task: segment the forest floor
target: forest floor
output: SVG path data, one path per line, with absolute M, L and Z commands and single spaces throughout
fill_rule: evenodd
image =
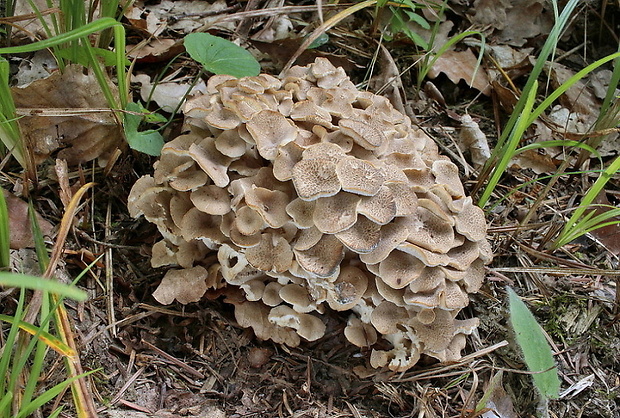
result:
M 233 308 L 213 291 L 197 303 L 161 305 L 152 296 L 166 270 L 150 266 L 150 248 L 161 238 L 154 225 L 129 216 L 126 205 L 130 188 L 139 177 L 152 173 L 155 158 L 127 149 L 104 168 L 87 160 L 68 167 L 69 188 L 75 190 L 90 181 L 97 182 L 80 208 L 67 241 L 58 276 L 74 277 L 99 255 L 105 255 L 78 285 L 90 293 L 87 302 L 67 302 L 84 370 L 98 370 L 87 377 L 100 417 L 300 417 L 499 417 L 620 417 L 620 293 L 619 284 L 620 229 L 616 224 L 584 236 L 552 252 L 546 245 L 566 220 L 567 209 L 574 208 L 596 179 L 597 173 L 568 174 L 546 187 L 566 154 L 558 147 L 524 154 L 513 160 L 502 178 L 487 213 L 494 260 L 487 269 L 487 280 L 461 315 L 480 318 L 479 328 L 469 337 L 462 360 L 444 365 L 425 360 L 404 374 L 370 368 L 369 353 L 351 345 L 342 334 L 347 316 L 333 311 L 325 314 L 326 337 L 292 348 L 259 339 L 235 322 Z M 296 63 L 303 65 L 321 56 L 344 68 L 358 86 L 383 93 L 438 142 L 441 150 L 458 164 L 467 190 L 472 191 L 478 180 L 471 153 L 459 148 L 466 114 L 471 116 L 481 137 L 492 149 L 554 20 L 550 3 L 542 0 L 499 2 L 454 0 L 436 27 L 434 45 L 441 45 L 454 36 L 471 29 L 485 33 L 486 51 L 479 67 L 480 37 L 470 36 L 448 48 L 424 78 L 419 80 L 422 43 L 431 33 L 410 22 L 401 24 L 387 5 L 378 17 L 373 5 L 335 24 L 323 46 L 306 51 Z M 314 1 L 276 13 L 270 1 L 216 3 L 135 1 L 122 18 L 128 32 L 128 46 L 150 39 L 149 49 L 129 55 L 135 61 L 133 87 L 136 98 L 150 89 L 155 78 L 185 88 L 200 69 L 197 64 L 177 57 L 180 39 L 191 31 L 203 30 L 237 40 L 259 58 L 263 72 L 277 74 L 320 19 Z M 620 3 L 595 1 L 581 4 L 559 42 L 553 67 L 540 80 L 542 99 L 554 87 L 595 60 L 618 51 Z M 514 340 L 508 317 L 507 285 L 524 299 L 546 332 L 556 360 L 561 381 L 560 399 L 541 401 Z M 576 95 L 564 95 L 550 113 L 527 132 L 529 142 L 582 136 L 597 117 L 611 66 L 587 76 Z M 30 192 L 36 208 L 52 229 L 59 225 L 64 212 L 53 152 L 38 165 L 39 186 Z M 17 196 L 23 195 L 18 166 L 9 162 L 2 170 L 2 186 Z M 620 177 L 614 176 L 598 200 L 617 207 L 620 202 Z M 34 251 L 24 246 L 11 253 L 17 271 L 29 271 Z M 616 156 L 620 145 L 617 133 L 608 137 L 599 149 L 604 165 Z M 28 61 L 30 70 L 48 58 L 30 55 L 12 61 L 17 79 Z M 17 292 L 0 293 L 0 314 L 13 313 Z M 408 11 L 434 26 L 436 17 L 421 1 Z M 51 358 L 46 381 L 64 380 L 63 368 Z M 166 141 L 181 133 L 181 114 L 162 132 Z M 163 97 L 153 97 L 152 110 L 169 105 Z M 323 2 L 325 20 L 340 9 Z M 537 196 L 548 193 L 540 206 L 531 211 Z M 518 191 L 498 203 L 500 197 L 519 187 Z M 60 416 L 72 416 L 70 405 Z M 590 168 L 599 168 L 593 157 Z

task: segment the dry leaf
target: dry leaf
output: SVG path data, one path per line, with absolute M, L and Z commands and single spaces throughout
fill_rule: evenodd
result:
M 175 111 L 175 109 L 179 108 L 177 112 L 181 112 L 179 106 L 183 97 L 190 87 L 191 83 L 171 82 L 160 82 L 155 85 L 151 84 L 151 80 L 149 76 L 145 74 L 134 75 L 132 81 L 137 82 L 141 84 L 140 95 L 143 101 L 147 102 L 149 99 L 155 101 L 160 108 L 164 111 L 171 113 Z M 193 95 L 199 92 L 206 93 L 206 84 L 201 80 L 192 88 L 189 95 Z
M 8 209 L 10 233 L 10 249 L 20 249 L 30 247 L 34 247 L 34 240 L 32 232 L 32 226 L 29 219 L 28 212 L 28 204 L 19 198 L 7 191 L 3 190 Z M 38 214 L 36 214 L 39 226 L 44 236 L 50 236 L 53 228 L 52 224 L 45 220 Z
M 169 270 L 158 287 L 153 293 L 154 298 L 162 304 L 166 305 L 172 303 L 175 299 L 182 304 L 186 304 L 199 301 L 205 293 L 207 289 L 206 280 L 208 276 L 207 270 L 201 266 L 197 266 L 189 269 L 177 270 Z
M 460 118 L 461 125 L 460 138 L 463 151 L 469 150 L 471 156 L 471 160 L 475 168 L 479 168 L 484 165 L 486 161 L 490 158 L 491 154 L 486 135 L 481 130 L 478 124 L 472 119 L 470 115 L 466 114 Z
M 552 159 L 548 153 L 543 150 L 539 151 L 535 150 L 528 150 L 521 153 L 510 161 L 511 166 L 517 165 L 520 169 L 530 169 L 537 174 L 546 173 L 554 173 L 557 169 L 558 163 L 557 165 L 558 160 Z
M 433 79 L 437 77 L 440 73 L 444 73 L 453 83 L 458 84 L 462 79 L 471 87 L 475 88 L 484 94 L 489 95 L 491 91 L 491 87 L 489 81 L 486 71 L 480 66 L 478 66 L 477 58 L 471 50 L 470 48 L 464 51 L 448 51 L 439 57 L 428 73 L 428 76 Z M 475 73 L 474 79 L 472 79 Z
M 138 62 L 145 63 L 166 61 L 184 51 L 182 42 L 178 40 L 168 39 L 153 39 L 147 43 L 141 43 L 137 45 L 126 45 L 127 56 L 131 59 L 136 59 Z
M 575 83 L 559 98 L 559 102 L 565 107 L 577 113 L 597 117 L 600 106 L 598 99 L 582 79 Z M 550 77 L 552 87 L 556 89 L 573 76 L 575 72 L 560 64 L 555 63 L 551 66 L 545 66 L 545 70 Z
M 23 88 L 11 88 L 18 113 L 26 115 L 19 119 L 20 128 L 24 137 L 33 151 L 37 162 L 41 162 L 53 152 L 59 149 L 58 158 L 66 159 L 69 165 L 79 164 L 98 158 L 103 166 L 111 153 L 123 143 L 121 133 L 115 117 L 111 112 L 103 111 L 92 113 L 86 112 L 76 116 L 63 116 L 69 113 L 73 114 L 77 111 L 93 109 L 104 109 L 109 107 L 93 74 L 85 74 L 82 67 L 70 64 L 63 73 L 57 72 L 45 79 L 38 80 Z M 49 114 L 52 109 L 54 116 L 43 115 L 47 109 Z M 116 92 L 115 87 L 110 83 L 110 87 Z
M 212 26 L 222 15 L 217 13 L 228 8 L 228 6 L 224 0 L 216 0 L 212 2 L 200 1 L 178 0 L 176 1 L 164 0 L 160 2 L 161 3 L 144 6 L 143 12 L 148 13 L 146 17 L 146 28 L 149 33 L 154 36 L 158 36 L 161 32 L 167 29 L 171 29 L 188 34 L 201 27 Z M 225 23 L 223 24 L 217 24 L 218 28 L 234 30 L 234 23 Z M 132 17 L 139 16 L 138 11 L 132 10 Z
M 518 418 L 518 416 L 514 410 L 512 399 L 505 390 L 503 386 L 503 373 L 501 371 L 492 376 L 485 390 L 485 394 L 483 398 L 484 404 L 484 410 L 480 416 L 484 418 Z

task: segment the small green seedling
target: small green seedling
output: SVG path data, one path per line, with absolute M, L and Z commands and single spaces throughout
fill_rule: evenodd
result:
M 540 394 L 544 400 L 557 398 L 559 396 L 560 382 L 557 371 L 551 348 L 547 342 L 541 327 L 536 320 L 532 313 L 511 288 L 507 287 L 509 299 L 510 317 L 510 321 L 515 334 L 517 343 L 521 349 L 526 364 L 532 375 L 534 383 Z
M 191 58 L 203 65 L 205 70 L 215 74 L 227 74 L 236 77 L 255 76 L 260 73 L 260 65 L 251 53 L 237 45 L 225 39 L 205 33 L 194 33 L 184 37 L 184 44 L 187 51 Z
M 146 118 L 147 110 L 141 105 L 137 103 L 128 103 L 126 108 L 127 112 L 124 116 L 124 122 L 123 124 L 125 136 L 129 146 L 135 150 L 153 156 L 160 156 L 162 148 L 164 144 L 164 140 L 162 136 L 158 131 L 154 130 L 139 131 L 138 129 L 141 122 Z

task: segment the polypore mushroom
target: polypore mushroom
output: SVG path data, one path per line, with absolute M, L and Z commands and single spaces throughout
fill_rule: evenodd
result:
M 153 266 L 179 266 L 167 273 L 155 295 L 161 303 L 198 301 L 208 287 L 226 287 L 227 302 L 234 304 L 238 325 L 252 328 L 257 337 L 296 347 L 302 339 L 313 341 L 324 335 L 326 326 L 319 316 L 330 311 L 350 311 L 344 335 L 355 346 L 371 348 L 370 365 L 400 371 L 413 367 L 423 354 L 442 361 L 457 359 L 476 320 L 455 320 L 457 314 L 469 301 L 468 295 L 481 288 L 486 265 L 491 261 L 492 250 L 486 238 L 485 214 L 465 194 L 456 165 L 440 155 L 434 141 L 382 97 L 357 90 L 344 71 L 321 58 L 306 67 L 293 67 L 278 78 L 266 75 L 239 79 L 229 76 L 213 76 L 207 84 L 207 94 L 190 99 L 184 107 L 185 123 L 191 130 L 165 145 L 153 175 L 139 179 L 130 193 L 128 204 L 131 216 L 143 216 L 157 226 L 164 238 L 153 247 Z

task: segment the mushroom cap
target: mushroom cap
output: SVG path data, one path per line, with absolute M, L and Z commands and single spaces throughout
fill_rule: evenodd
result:
M 291 220 L 286 211 L 286 206 L 290 199 L 286 193 L 278 190 L 271 190 L 260 187 L 253 187 L 245 193 L 245 200 L 248 206 L 257 211 L 266 223 L 273 228 L 279 228 Z
M 372 325 L 363 323 L 356 316 L 351 316 L 348 321 L 346 328 L 344 330 L 344 334 L 347 340 L 358 347 L 369 347 L 373 345 L 377 342 L 377 333 L 375 329 Z
M 263 233 L 259 244 L 255 246 L 248 248 L 245 252 L 246 257 L 248 262 L 255 268 L 266 272 L 270 271 L 277 272 L 283 272 L 288 270 L 291 265 L 293 258 L 293 252 L 287 240 L 282 236 L 270 233 Z
M 368 284 L 368 276 L 360 269 L 353 266 L 347 266 L 342 268 L 338 277 L 334 283 L 332 288 L 327 292 L 327 302 L 332 309 L 339 311 L 347 310 L 353 308 L 363 296 L 366 291 Z
M 281 113 L 271 110 L 264 110 L 255 113 L 246 125 L 247 129 L 256 143 L 259 154 L 265 159 L 272 160 L 276 157 L 278 150 L 278 146 L 283 145 L 295 139 L 297 134 L 297 127 L 281 114 Z
M 271 309 L 268 316 L 270 322 L 279 326 L 280 327 L 288 327 L 296 330 L 299 335 L 309 341 L 314 341 L 322 337 L 325 332 L 325 324 L 317 317 L 309 314 L 299 313 L 285 305 L 280 305 Z
M 192 191 L 189 198 L 196 208 L 205 213 L 213 215 L 226 215 L 231 209 L 231 202 L 229 193 L 226 190 L 213 185 L 199 187 Z
M 314 159 L 305 159 L 295 164 L 293 168 L 292 180 L 298 195 L 304 201 L 314 200 L 321 197 L 326 197 L 336 195 L 340 190 L 341 186 L 336 173 L 336 163 L 326 158 L 318 158 Z
M 319 198 L 316 202 L 313 214 L 313 221 L 315 226 L 322 232 L 328 234 L 334 234 L 351 228 L 357 222 L 357 207 L 360 200 L 359 196 L 349 193 L 343 192 L 333 196 Z

